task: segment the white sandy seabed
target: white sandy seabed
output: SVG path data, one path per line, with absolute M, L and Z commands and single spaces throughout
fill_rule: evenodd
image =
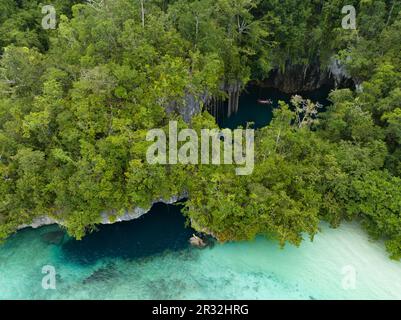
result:
M 202 250 L 190 248 L 177 251 L 169 251 L 139 259 L 101 258 L 94 263 L 85 265 L 72 263 L 63 257 L 61 246 L 48 244 L 41 240 L 40 234 L 44 228 L 35 230 L 29 229 L 21 231 L 0 248 L 0 299 L 201 299 L 401 299 L 401 263 L 390 260 L 381 242 L 371 242 L 357 223 L 346 223 L 336 230 L 323 226 L 321 233 L 316 236 L 313 243 L 305 240 L 299 249 L 288 245 L 282 250 L 273 242 L 260 238 L 252 242 L 229 243 Z M 56 290 L 44 290 L 41 284 L 43 275 L 41 271 L 44 265 L 52 265 L 57 269 Z M 47 231 L 54 227 L 45 227 Z

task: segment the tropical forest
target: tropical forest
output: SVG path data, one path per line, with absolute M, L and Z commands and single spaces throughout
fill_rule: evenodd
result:
M 0 278 L 0 298 L 85 298 L 183 299 L 189 298 L 254 299 L 401 298 L 401 0 L 66 0 L 0 0 L 0 274 L 10 273 L 13 280 Z M 201 134 L 203 130 L 235 132 L 252 131 L 254 163 L 250 174 L 237 175 L 238 163 L 211 164 L 200 160 L 175 163 L 150 163 L 146 157 L 150 146 L 149 130 L 157 129 L 168 132 L 173 122 L 180 131 Z M 342 267 L 354 265 L 357 275 L 382 272 L 373 284 L 361 276 L 354 292 L 341 289 Z M 59 269 L 56 290 L 41 289 L 41 267 L 49 262 Z M 338 292 L 325 285 L 324 264 L 337 266 L 330 272 Z M 23 288 L 19 278 L 28 271 L 36 283 Z M 159 268 L 182 274 L 161 281 Z M 226 136 L 211 143 L 223 153 Z M 312 277 L 324 279 L 313 284 Z M 143 278 L 145 272 L 154 278 Z

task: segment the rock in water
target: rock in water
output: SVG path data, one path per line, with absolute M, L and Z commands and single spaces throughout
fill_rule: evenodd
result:
M 203 248 L 206 246 L 205 242 L 199 237 L 194 234 L 193 235 L 189 240 L 189 241 L 191 245 L 196 247 Z

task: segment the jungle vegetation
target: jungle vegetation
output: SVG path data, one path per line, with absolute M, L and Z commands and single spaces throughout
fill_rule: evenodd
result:
M 0 238 L 4 239 L 15 231 L 19 225 L 31 222 L 35 217 L 50 215 L 62 221 L 69 233 L 78 239 L 95 229 L 100 220 L 99 212 L 110 211 L 117 215 L 135 206 L 148 207 L 156 199 L 168 199 L 185 191 L 188 195 L 184 212 L 193 227 L 212 234 L 221 241 L 251 239 L 262 233 L 283 245 L 288 242 L 299 245 L 305 235 L 314 236 L 322 219 L 337 227 L 344 220 L 358 219 L 373 238 L 383 239 L 392 258 L 401 259 L 401 2 L 396 0 L 123 0 L 84 1 L 53 0 L 57 15 L 57 29 L 44 30 L 41 26 L 42 17 L 40 0 L 1 0 L 0 8 Z M 298 97 L 276 109 L 272 123 L 256 132 L 254 173 L 248 176 L 236 176 L 231 166 L 149 165 L 146 161 L 146 133 L 150 128 L 165 128 L 171 119 L 177 120 L 181 128 L 217 128 L 216 121 L 205 109 L 185 123 L 179 113 L 187 107 L 185 96 L 199 97 L 203 94 L 225 98 L 222 84 L 264 79 L 274 67 L 283 70 L 290 64 L 307 65 L 318 58 L 323 67 L 333 57 L 338 58 L 361 89 L 333 90 L 330 95 L 331 105 L 325 112 L 310 113 L 301 121 L 305 107 L 314 110 L 317 106 Z M 342 7 L 353 3 L 357 13 L 357 30 L 342 30 Z M 173 102 L 175 112 L 165 111 Z

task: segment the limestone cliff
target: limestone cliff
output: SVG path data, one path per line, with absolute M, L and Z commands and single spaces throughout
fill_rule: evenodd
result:
M 114 212 L 104 212 L 100 213 L 101 219 L 101 224 L 111 224 L 119 222 L 128 221 L 136 219 L 147 213 L 151 208 L 153 204 L 158 203 L 172 204 L 177 202 L 187 197 L 188 195 L 184 194 L 179 196 L 174 196 L 167 200 L 162 199 L 158 199 L 153 202 L 148 208 L 144 208 L 136 207 L 131 210 L 126 211 L 123 215 L 118 215 L 116 216 Z M 57 220 L 48 216 L 42 216 L 34 219 L 31 223 L 27 224 L 19 225 L 18 230 L 29 227 L 34 228 L 38 228 L 42 226 L 56 224 L 63 225 L 63 221 Z
M 316 90 L 325 85 L 335 88 L 348 87 L 354 86 L 352 79 L 340 61 L 332 57 L 326 67 L 322 66 L 320 62 L 317 61 L 308 65 L 288 65 L 283 72 L 278 68 L 272 70 L 266 80 L 260 82 L 260 85 L 264 87 L 270 87 L 278 89 L 283 92 L 291 94 Z

